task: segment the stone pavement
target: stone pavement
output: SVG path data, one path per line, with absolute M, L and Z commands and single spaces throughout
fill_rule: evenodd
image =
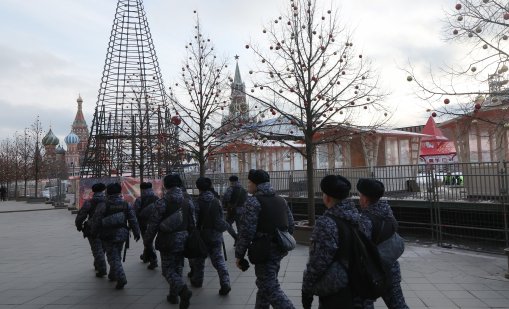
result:
M 88 243 L 74 227 L 74 215 L 64 208 L 51 211 L 39 211 L 0 213 L 0 308 L 108 308 L 179 308 L 166 302 L 165 297 L 168 291 L 168 286 L 161 276 L 159 267 L 153 271 L 147 270 L 139 259 L 143 244 L 132 241 L 125 266 L 128 282 L 124 290 L 114 290 L 114 283 L 95 277 Z M 503 277 L 507 263 L 505 256 L 490 255 L 409 243 L 401 260 L 403 280 L 403 290 L 410 308 L 509 308 L 509 281 Z M 194 289 L 190 308 L 253 308 L 255 300 L 255 279 L 253 267 L 243 274 L 234 267 L 232 240 L 226 236 L 228 264 L 232 282 L 232 292 L 226 297 L 218 296 L 219 284 L 215 270 L 207 263 L 204 288 Z M 307 259 L 307 247 L 300 246 L 282 261 L 280 276 L 282 286 L 297 308 L 301 308 L 300 301 L 300 290 L 303 270 Z M 386 308 L 383 304 L 377 302 L 375 308 Z M 317 308 L 316 297 L 313 308 Z M 6 205 L 0 204 L 0 209 Z
M 31 204 L 24 201 L 1 201 L 0 204 L 0 213 L 17 212 L 35 211 L 44 210 L 53 210 L 56 208 L 50 204 L 39 203 L 35 203 Z

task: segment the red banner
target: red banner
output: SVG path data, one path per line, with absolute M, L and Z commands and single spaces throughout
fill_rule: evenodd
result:
M 89 199 L 93 196 L 92 187 L 95 183 L 103 182 L 106 186 L 111 183 L 119 182 L 122 187 L 122 196 L 128 203 L 132 205 L 136 198 L 140 196 L 140 190 L 139 185 L 141 180 L 137 178 L 127 177 L 118 177 L 112 178 L 106 177 L 104 178 L 85 178 L 79 179 L 79 183 L 78 208 L 81 208 L 85 200 Z M 157 196 L 162 197 L 163 188 L 161 179 L 145 179 L 144 182 L 151 182 L 154 191 Z

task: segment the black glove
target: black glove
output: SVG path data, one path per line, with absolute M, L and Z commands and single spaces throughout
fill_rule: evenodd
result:
M 82 231 L 82 227 L 81 226 L 77 226 L 77 231 L 80 232 Z
M 134 235 L 134 239 L 137 243 L 139 241 L 140 237 L 140 235 Z
M 314 295 L 303 292 L 302 293 L 302 304 L 304 309 L 311 309 L 313 300 L 313 296 Z
M 243 272 L 247 271 L 248 270 L 250 266 L 248 261 L 244 258 L 242 258 L 239 262 L 240 267 Z

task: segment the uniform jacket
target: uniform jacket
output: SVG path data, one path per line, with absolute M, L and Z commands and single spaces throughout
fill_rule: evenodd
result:
M 230 200 L 232 199 L 232 195 L 234 188 L 240 188 L 240 190 L 245 190 L 238 181 L 232 186 L 228 187 L 222 199 L 223 207 L 228 209 L 229 207 L 229 203 L 233 201 Z M 240 207 L 245 206 L 243 205 L 239 205 Z
M 96 209 L 98 204 L 106 200 L 105 193 L 103 192 L 95 192 L 92 198 L 85 201 L 83 205 L 78 212 L 78 213 L 75 220 L 75 224 L 77 228 L 81 228 L 85 220 L 90 219 L 94 213 Z M 95 207 L 91 207 L 94 205 L 95 203 Z
M 366 222 L 362 219 L 353 202 L 347 199 L 325 211 L 323 216 L 320 216 L 317 220 L 311 236 L 311 243 L 309 249 L 309 259 L 304 272 L 302 291 L 308 293 L 313 294 L 313 286 L 322 278 L 334 261 L 337 250 L 341 248 L 341 244 L 338 235 L 338 230 L 335 221 L 326 215 L 327 214 L 344 219 L 358 225 L 362 232 L 366 234 Z M 332 281 L 335 282 L 348 282 L 347 273 L 338 271 L 335 275 L 339 277 Z
M 206 214 L 212 218 L 214 229 L 207 229 L 207 237 L 210 242 L 217 243 L 221 243 L 223 240 L 223 232 L 227 229 L 228 225 L 224 219 L 224 213 L 222 207 L 218 211 L 213 213 L 214 209 L 210 209 L 210 213 Z M 195 211 L 197 222 L 203 221 L 203 218 L 200 218 L 201 211 L 200 207 L 200 203 L 208 203 L 212 202 L 215 198 L 214 194 L 210 191 L 200 192 L 197 201 L 195 205 Z M 218 200 L 219 207 L 221 204 L 219 200 Z
M 124 201 L 121 194 L 107 195 L 106 201 L 97 205 L 97 208 L 92 218 L 92 226 L 91 224 L 92 234 L 97 234 L 99 238 L 114 242 L 125 242 L 129 237 L 129 231 L 127 227 L 107 228 L 102 228 L 101 223 L 107 209 L 107 203 L 111 203 L 117 205 L 125 203 L 126 207 L 124 211 L 129 226 L 132 230 L 135 237 L 140 237 L 140 229 L 133 208 Z
M 159 225 L 165 218 L 167 208 L 167 204 L 182 204 L 184 201 L 184 194 L 181 188 L 177 187 L 174 187 L 166 191 L 162 199 L 161 197 L 155 204 L 154 210 L 148 221 L 146 233 L 143 240 L 145 244 L 151 244 L 156 235 L 162 238 L 155 243 L 164 242 L 168 248 L 165 252 L 182 252 L 188 237 L 188 230 L 174 232 L 169 234 L 163 233 L 159 233 Z M 191 216 L 191 221 L 196 222 L 193 215 L 194 209 L 192 199 L 186 198 Z
M 275 196 L 275 192 L 270 183 L 266 182 L 267 183 L 262 183 L 257 186 L 257 192 L 252 196 L 248 197 L 246 204 L 245 209 L 240 221 L 239 232 L 239 237 L 235 249 L 235 256 L 240 259 L 244 257 L 249 246 L 255 237 L 257 228 L 258 219 L 261 209 L 261 205 L 255 195 Z M 289 233 L 293 234 L 294 224 L 293 216 L 289 208 L 287 212 L 288 216 L 288 229 Z

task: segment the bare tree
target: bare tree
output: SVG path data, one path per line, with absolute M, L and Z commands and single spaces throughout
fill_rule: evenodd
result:
M 504 134 L 508 115 L 502 107 L 509 104 L 508 76 L 508 46 L 509 8 L 507 1 L 493 0 L 459 0 L 455 6 L 445 12 L 445 24 L 443 36 L 450 42 L 459 44 L 465 52 L 460 63 L 448 64 L 438 70 L 430 69 L 424 78 L 417 76 L 415 68 L 411 65 L 406 70 L 408 74 L 407 80 L 413 84 L 418 97 L 430 103 L 428 111 L 434 117 L 440 117 L 444 119 L 457 118 L 462 120 L 456 127 L 455 133 L 457 142 L 456 146 L 460 152 L 460 160 L 465 160 L 466 149 L 465 140 L 461 141 L 461 136 L 468 135 L 472 129 L 478 130 L 477 126 L 482 126 L 485 130 L 489 130 L 489 135 L 495 136 L 497 145 L 503 145 Z M 506 156 L 499 153 L 499 159 Z
M 345 126 L 362 125 L 372 127 L 381 124 L 383 117 L 379 112 L 385 110 L 380 103 L 384 95 L 378 88 L 378 78 L 374 73 L 365 57 L 355 51 L 351 34 L 340 24 L 337 11 L 331 4 L 330 9 L 321 11 L 317 6 L 317 0 L 292 0 L 285 12 L 263 30 L 267 37 L 267 42 L 261 46 L 245 45 L 250 48 L 259 62 L 258 67 L 249 74 L 255 74 L 254 88 L 250 90 L 274 116 L 278 116 L 286 122 L 298 127 L 301 137 L 295 137 L 305 144 L 305 148 L 294 148 L 306 158 L 308 201 L 308 224 L 315 225 L 315 190 L 313 172 L 315 168 L 314 157 L 316 146 L 321 143 L 326 143 L 338 138 L 338 136 L 323 135 L 319 138 L 317 133 L 327 130 L 338 131 Z
M 39 116 L 37 116 L 36 119 L 29 129 L 29 138 L 30 142 L 33 146 L 33 151 L 31 155 L 33 176 L 35 181 L 35 197 L 38 198 L 38 184 L 41 174 L 43 165 L 42 164 L 42 154 L 43 156 L 41 144 L 42 130 L 42 125 L 39 119 Z
M 170 88 L 170 98 L 173 104 L 176 115 L 172 117 L 172 122 L 180 127 L 179 134 L 181 145 L 176 151 L 183 157 L 186 150 L 196 159 L 199 165 L 201 177 L 205 175 L 207 158 L 213 154 L 215 150 L 232 140 L 223 138 L 228 134 L 223 127 L 235 121 L 235 117 L 229 119 L 227 123 L 221 123 L 221 112 L 227 105 L 229 98 L 227 93 L 228 83 L 232 79 L 227 76 L 227 61 L 219 59 L 216 55 L 212 41 L 203 34 L 199 19 L 197 14 L 193 40 L 186 45 L 186 57 L 182 65 L 181 82 Z

